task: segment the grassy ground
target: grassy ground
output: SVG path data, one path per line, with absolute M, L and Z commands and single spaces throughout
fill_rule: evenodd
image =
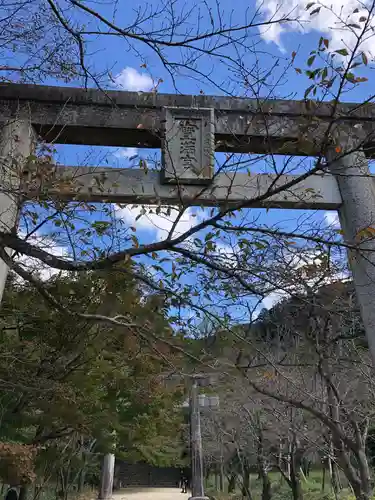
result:
M 334 497 L 329 480 L 328 474 L 326 474 L 326 483 L 324 491 L 322 489 L 322 471 L 312 471 L 306 479 L 302 481 L 304 492 L 304 496 L 305 500 L 334 500 Z M 279 473 L 273 472 L 269 474 L 272 484 L 272 500 L 288 500 L 292 499 L 291 489 Z M 240 500 L 242 497 L 239 487 L 234 494 L 223 493 L 216 491 L 213 478 L 210 478 L 206 487 L 206 494 L 214 497 L 218 500 Z M 261 498 L 262 484 L 256 475 L 252 475 L 250 488 L 254 500 L 258 500 Z M 354 500 L 354 496 L 349 488 L 345 487 L 340 491 L 340 500 Z

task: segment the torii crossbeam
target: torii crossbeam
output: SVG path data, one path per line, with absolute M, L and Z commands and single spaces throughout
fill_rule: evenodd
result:
M 308 105 L 304 102 L 275 100 L 262 103 L 256 100 L 224 97 L 175 95 L 152 93 L 107 91 L 27 85 L 0 85 L 0 120 L 3 124 L 15 119 L 28 122 L 43 140 L 55 143 L 158 148 L 162 146 L 162 130 L 166 123 L 165 109 L 191 110 L 196 114 L 204 110 L 213 110 L 213 134 L 216 151 L 258 153 L 275 153 L 300 155 L 320 153 L 322 138 L 332 120 L 332 104 Z M 56 183 L 44 183 L 44 195 L 72 199 L 129 203 L 180 203 L 213 206 L 224 203 L 237 203 L 247 199 L 252 207 L 339 209 L 341 198 L 335 179 L 328 175 L 312 176 L 294 187 L 264 201 L 254 202 L 272 186 L 276 176 L 262 174 L 249 176 L 245 173 L 213 175 L 209 170 L 197 177 L 188 167 L 182 175 L 177 175 L 180 181 L 177 188 L 154 172 L 145 173 L 142 169 L 115 169 L 108 167 L 71 167 L 54 167 Z M 360 127 L 364 137 L 375 137 L 375 108 L 369 105 L 362 107 L 352 104 L 338 106 L 334 119 L 347 129 Z M 375 147 L 375 140 L 366 142 L 364 149 L 366 155 L 372 157 Z M 277 186 L 290 182 L 294 176 L 277 176 Z M 61 189 L 62 179 L 70 179 Z M 41 193 L 39 184 L 36 189 Z

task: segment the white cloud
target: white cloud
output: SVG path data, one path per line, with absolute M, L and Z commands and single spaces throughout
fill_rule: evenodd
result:
M 114 78 L 114 85 L 119 88 L 123 90 L 134 91 L 144 91 L 148 92 L 152 90 L 154 86 L 153 80 L 148 74 L 139 72 L 134 68 L 130 67 L 126 67 L 118 74 Z
M 277 284 L 277 276 L 275 279 L 275 286 L 280 286 L 280 289 L 276 289 L 270 293 L 262 300 L 262 304 L 265 308 L 270 309 L 280 301 L 295 294 L 306 294 L 307 288 L 314 289 L 340 280 L 343 281 L 349 279 L 349 274 L 345 271 L 335 271 L 326 273 L 326 267 L 320 268 L 323 263 L 322 256 L 314 252 L 297 252 L 289 255 L 286 255 L 281 270 L 281 275 Z M 310 273 L 310 269 L 316 267 L 316 273 Z M 284 277 L 284 269 L 286 272 L 286 277 Z
M 121 158 L 130 159 L 135 157 L 138 156 L 138 149 L 133 147 L 129 147 L 125 148 L 121 148 L 115 151 L 114 156 L 118 157 L 116 158 Z
M 288 296 L 287 292 L 286 292 L 282 290 L 278 290 L 271 293 L 262 300 L 262 304 L 264 308 L 269 309 L 270 309 L 279 302 Z
M 322 0 L 315 2 L 313 6 L 307 10 L 308 0 L 291 0 L 287 2 L 282 0 L 257 0 L 257 4 L 266 19 L 277 19 L 284 16 L 292 19 L 296 19 L 300 22 L 276 23 L 260 28 L 262 37 L 269 42 L 274 42 L 282 48 L 282 35 L 289 32 L 307 33 L 311 31 L 317 31 L 326 35 L 330 42 L 330 49 L 335 50 L 342 47 L 353 48 L 356 41 L 356 36 L 353 32 L 361 33 L 361 30 L 345 28 L 343 23 L 363 26 L 364 22 L 359 21 L 361 17 L 368 17 L 368 12 L 365 7 L 370 5 L 370 0 Z M 368 32 L 360 48 L 370 53 L 375 52 L 375 40 L 372 32 Z M 320 12 L 310 15 L 313 11 L 320 7 Z M 374 17 L 371 22 L 374 26 Z
M 338 214 L 336 211 L 326 211 L 324 214 L 324 219 L 327 225 L 332 228 L 339 228 L 340 226 L 340 224 Z
M 220 241 L 216 243 L 216 258 L 220 263 L 226 267 L 234 268 L 238 263 L 238 257 L 240 256 L 241 252 L 240 248 L 239 248 L 238 244 L 227 242 Z
M 161 207 L 157 214 L 158 205 L 137 206 L 133 207 L 128 205 L 124 207 L 115 207 L 116 215 L 129 225 L 135 227 L 140 230 L 152 231 L 156 233 L 156 240 L 160 240 L 166 238 L 172 228 L 173 224 L 180 212 L 177 207 Z M 201 219 L 194 208 L 188 208 L 179 220 L 174 231 L 174 236 L 184 233 L 199 223 Z

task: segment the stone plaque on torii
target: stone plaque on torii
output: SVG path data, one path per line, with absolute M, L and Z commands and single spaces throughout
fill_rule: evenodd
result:
M 2 159 L 0 203 L 0 230 L 9 231 L 16 226 L 18 202 L 13 193 L 20 193 L 26 199 L 41 198 L 139 204 L 158 204 L 210 206 L 228 206 L 338 210 L 346 243 L 360 245 L 361 253 L 350 261 L 363 320 L 372 354 L 375 361 L 375 240 L 357 241 L 362 230 L 375 224 L 375 196 L 374 177 L 370 175 L 367 159 L 373 157 L 375 150 L 375 105 L 317 103 L 308 105 L 303 101 L 271 100 L 261 103 L 257 100 L 227 97 L 171 95 L 167 94 L 89 90 L 30 85 L 2 84 L 0 88 L 0 155 Z M 25 165 L 25 160 L 32 153 L 35 134 L 47 142 L 70 144 L 147 148 L 163 148 L 163 167 L 161 172 L 133 169 L 45 165 L 43 176 L 34 177 L 32 165 Z M 303 176 L 236 173 L 214 173 L 214 152 L 270 153 L 289 155 L 320 155 L 322 143 L 328 129 L 334 131 L 336 143 L 326 149 L 328 174 Z M 0 261 L 0 294 L 5 284 L 6 266 Z M 274 195 L 267 196 L 271 187 Z
M 164 108 L 164 116 L 162 131 L 162 165 L 161 178 L 162 182 L 173 184 L 193 184 L 200 185 L 209 184 L 214 176 L 214 122 L 215 118 L 213 108 L 188 109 L 174 108 Z

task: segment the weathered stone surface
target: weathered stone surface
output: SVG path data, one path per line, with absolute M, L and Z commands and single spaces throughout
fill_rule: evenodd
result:
M 214 108 L 220 111 L 238 111 L 259 112 L 276 115 L 282 114 L 291 115 L 331 117 L 333 109 L 333 104 L 328 102 L 307 104 L 303 101 L 291 100 L 267 100 L 263 102 L 257 99 L 223 96 L 169 94 L 121 91 L 103 91 L 96 89 L 90 89 L 22 84 L 4 84 L 0 85 L 0 98 L 6 100 L 29 101 L 53 103 L 68 103 L 76 105 L 95 105 L 115 107 L 159 108 L 166 107 Z M 371 120 L 375 118 L 375 105 L 370 103 L 363 104 L 357 103 L 342 103 L 336 107 L 336 115 L 356 120 Z
M 215 108 L 215 137 L 216 151 L 235 152 L 313 155 L 319 154 L 323 138 L 330 123 L 333 109 L 330 103 L 307 105 L 302 101 L 268 100 L 262 103 L 257 100 L 227 97 L 174 95 L 153 93 L 88 90 L 82 89 L 10 84 L 2 84 L 0 88 L 0 122 L 16 115 L 30 120 L 40 135 L 46 140 L 58 143 L 159 148 L 161 144 L 162 116 L 164 107 Z M 373 156 L 375 145 L 375 105 L 344 104 L 337 107 L 335 118 L 338 123 L 364 138 L 366 156 Z
M 334 210 L 340 207 L 342 202 L 335 178 L 330 175 L 313 175 L 289 189 L 285 190 L 274 196 L 261 198 L 271 189 L 283 185 L 298 177 L 289 175 L 280 175 L 275 184 L 275 176 L 266 174 L 250 175 L 243 173 L 229 173 L 217 175 L 209 186 L 178 185 L 160 184 L 160 173 L 153 171 L 145 172 L 144 170 L 122 169 L 95 167 L 52 167 L 49 174 L 45 172 L 42 176 L 35 177 L 25 176 L 23 189 L 27 197 L 55 198 L 67 200 L 81 200 L 91 202 L 101 202 L 148 204 L 167 204 L 178 205 L 182 202 L 191 206 L 208 206 L 231 205 L 241 203 L 248 207 L 305 208 Z
M 22 121 L 10 121 L 12 122 L 0 125 L 0 230 L 6 232 L 14 231 L 17 225 L 20 211 L 21 201 L 19 196 L 20 192 L 20 179 L 21 173 L 24 169 L 29 156 L 31 155 L 35 146 L 35 136 L 28 122 Z M 0 301 L 1 301 L 5 285 L 8 269 L 4 261 L 0 258 Z
M 213 176 L 214 160 L 214 108 L 208 109 L 168 108 L 164 108 L 164 118 L 163 122 L 164 126 L 162 148 L 162 177 L 164 182 L 171 183 L 176 183 L 180 182 L 192 184 L 197 183 L 201 184 L 205 182 L 210 182 Z

